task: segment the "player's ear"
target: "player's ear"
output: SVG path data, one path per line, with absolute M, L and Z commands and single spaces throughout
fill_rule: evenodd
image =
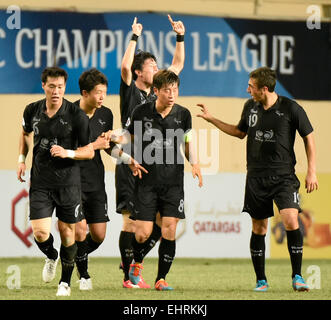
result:
M 87 90 L 82 90 L 82 96 L 86 98 L 88 95 L 88 94 Z
M 137 79 L 139 76 L 140 74 L 141 76 L 142 71 L 137 69 L 133 71 L 135 72 Z

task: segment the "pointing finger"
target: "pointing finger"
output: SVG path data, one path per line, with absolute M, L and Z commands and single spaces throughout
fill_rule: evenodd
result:
M 173 26 L 174 22 L 169 14 L 168 13 L 168 18 L 171 24 L 172 24 Z

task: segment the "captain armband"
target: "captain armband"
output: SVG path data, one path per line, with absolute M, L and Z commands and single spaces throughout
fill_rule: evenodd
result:
M 192 132 L 191 130 L 189 131 L 186 133 L 185 132 L 184 138 L 184 142 L 187 143 L 191 142 L 192 140 Z

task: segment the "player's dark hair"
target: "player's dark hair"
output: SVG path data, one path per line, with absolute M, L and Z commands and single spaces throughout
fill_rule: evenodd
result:
M 267 67 L 261 67 L 255 70 L 254 70 L 250 73 L 249 77 L 255 79 L 257 85 L 259 89 L 265 86 L 268 88 L 269 92 L 273 92 L 275 88 L 276 84 L 276 72 L 273 70 Z
M 92 68 L 88 70 L 83 72 L 80 77 L 79 80 L 80 93 L 82 94 L 83 90 L 85 90 L 88 92 L 92 91 L 96 85 L 102 84 L 108 87 L 108 80 L 106 76 L 101 72 L 95 68 Z
M 133 75 L 133 80 L 135 80 L 137 79 L 137 75 L 135 72 L 135 70 L 137 70 L 141 71 L 144 63 L 146 59 L 153 59 L 156 63 L 156 57 L 151 53 L 139 50 L 137 54 L 135 54 L 133 62 L 131 67 L 132 77 Z
M 177 83 L 177 84 L 179 88 L 180 81 L 179 77 L 175 73 L 171 71 L 166 69 L 161 69 L 163 70 L 159 70 L 153 77 L 153 87 L 154 87 L 160 90 L 164 85 L 172 84 Z
M 65 83 L 67 82 L 68 76 L 67 72 L 63 69 L 58 67 L 47 67 L 42 71 L 41 78 L 42 83 L 46 83 L 47 82 L 47 78 L 49 77 L 53 78 L 64 77 Z

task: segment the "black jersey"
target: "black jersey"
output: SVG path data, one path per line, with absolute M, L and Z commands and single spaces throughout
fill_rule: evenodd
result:
M 287 174 L 291 174 L 295 172 L 296 157 L 294 151 L 294 144 L 297 130 L 302 138 L 314 131 L 303 108 L 294 101 L 283 96 L 279 96 L 275 104 L 267 110 L 264 110 L 263 106 L 252 99 L 248 100 L 245 104 L 240 121 L 238 125 L 239 130 L 247 133 L 247 167 L 248 175 L 253 176 L 271 176 Z
M 156 96 L 151 88 L 150 94 L 149 95 L 144 91 L 137 88 L 134 81 L 132 79 L 130 86 L 125 83 L 121 77 L 120 90 L 120 108 L 122 128 L 125 127 L 128 119 L 131 115 L 136 106 L 152 101 L 156 100 Z
M 189 110 L 179 105 L 175 104 L 169 114 L 164 119 L 156 110 L 154 101 L 138 106 L 134 111 L 130 120 L 130 125 L 126 128 L 130 133 L 135 135 L 135 153 L 134 158 L 138 161 L 148 170 L 149 174 L 144 174 L 141 183 L 148 185 L 180 185 L 183 183 L 184 171 L 184 163 L 183 150 L 179 149 L 184 145 L 185 135 L 192 127 L 192 119 Z
M 34 143 L 31 173 L 31 187 L 51 189 L 73 185 L 80 185 L 80 171 L 77 161 L 68 158 L 64 159 L 57 157 L 52 157 L 50 151 L 51 145 L 57 145 L 61 146 L 65 149 L 76 149 L 80 146 L 86 146 L 89 142 L 88 118 L 82 110 L 72 103 L 64 99 L 62 105 L 55 115 L 49 118 L 46 113 L 46 99 L 44 99 L 30 104 L 25 108 L 23 116 L 23 128 L 26 133 L 34 132 Z
M 89 160 L 78 161 L 81 169 L 81 187 L 83 192 L 90 192 L 105 189 L 104 176 L 105 173 L 104 166 L 101 156 L 100 150 L 95 150 L 95 155 L 93 159 Z M 113 115 L 111 110 L 104 106 L 100 106 L 102 107 L 96 109 L 94 115 L 89 119 L 89 123 L 90 141 L 92 142 L 96 140 L 102 133 L 113 129 Z M 74 103 L 79 107 L 80 100 L 79 100 Z

